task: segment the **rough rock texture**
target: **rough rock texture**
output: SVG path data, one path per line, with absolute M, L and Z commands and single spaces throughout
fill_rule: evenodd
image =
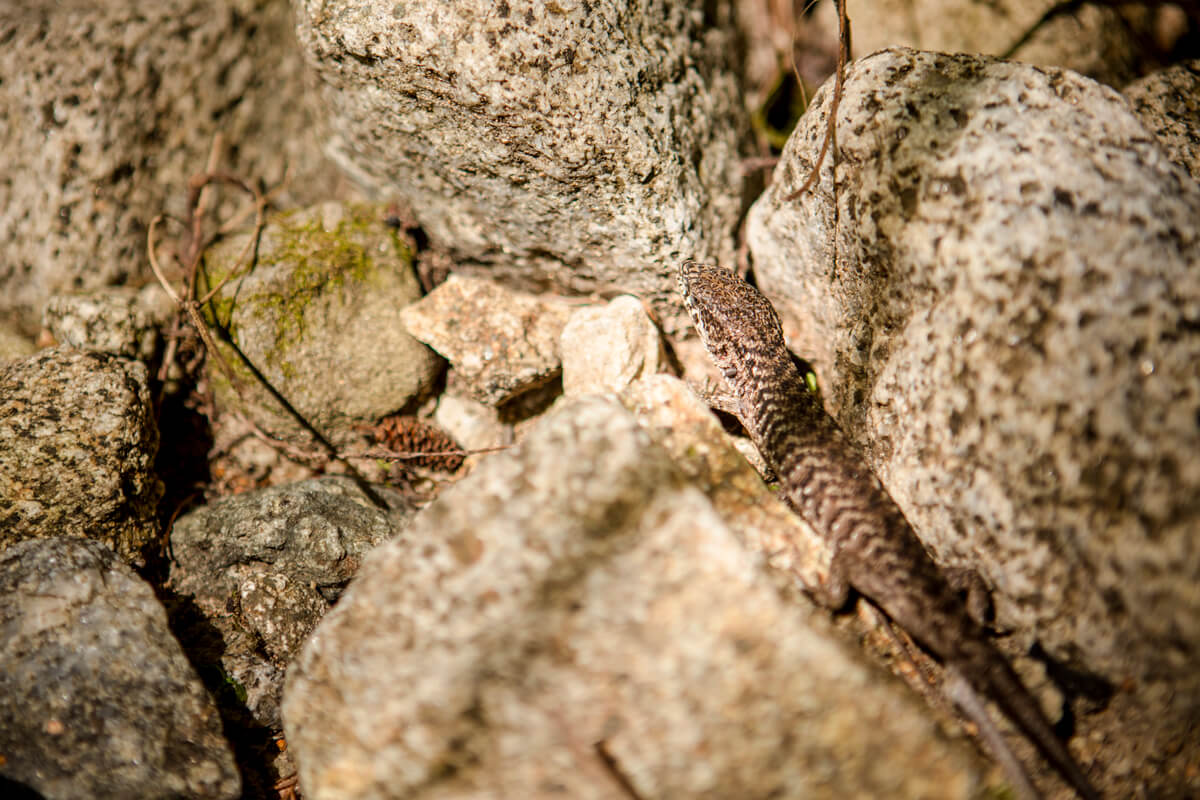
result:
M 977 767 L 966 752 L 938 735 L 904 689 L 858 661 L 858 655 L 782 596 L 697 490 L 687 485 L 668 457 L 613 400 L 573 400 L 537 426 L 518 449 L 492 456 L 418 515 L 404 535 L 376 549 L 289 671 L 283 716 L 307 798 L 512 796 L 516 797 L 723 797 L 970 796 L 979 788 Z
M 405 309 L 401 316 L 408 331 L 450 361 L 454 369 L 454 386 L 484 403 L 497 406 L 554 380 L 561 375 L 560 337 L 571 310 L 561 301 L 513 292 L 489 280 L 454 275 L 424 298 Z
M 639 300 L 631 295 L 623 295 L 604 305 L 578 309 L 573 312 L 562 332 L 563 388 L 565 396 L 623 390 L 635 380 L 655 374 L 665 365 L 666 359 L 660 334 Z
M 143 364 L 104 354 L 55 348 L 40 351 L 27 359 L 0 365 L 0 548 L 29 537 L 78 536 L 102 541 L 129 563 L 141 562 L 141 548 L 157 538 L 156 506 L 163 489 L 152 469 L 159 441 Z
M 0 698 L 0 777 L 22 784 L 48 798 L 239 798 L 240 780 L 216 710 L 168 627 L 165 613 L 150 588 L 102 544 L 77 539 L 52 538 L 19 543 L 0 554 Z
M 773 569 L 798 581 L 798 585 L 812 590 L 827 581 L 832 554 L 824 541 L 768 487 L 742 453 L 740 444 L 748 440 L 730 436 L 696 393 L 675 377 L 659 374 L 637 381 L 620 394 L 622 404 L 637 416 L 639 423 L 657 444 L 665 449 L 690 481 L 703 490 L 720 516 L 742 543 Z
M 398 532 L 411 512 L 395 492 L 378 487 L 374 489 L 391 504 L 389 512 L 380 509 L 347 477 L 326 477 L 234 496 L 179 517 L 169 537 L 173 557 L 170 589 L 222 635 L 218 652 L 194 652 L 191 657 L 207 669 L 220 671 L 245 689 L 244 706 L 255 723 L 279 729 L 279 694 L 284 668 L 358 568 L 365 553 Z
M 136 282 L 150 277 L 146 251 L 146 225 L 161 210 L 183 216 L 189 177 L 204 170 L 215 133 L 222 133 L 228 154 L 221 167 L 274 183 L 281 181 L 286 163 L 293 169 L 288 192 L 278 199 L 293 202 L 333 197 L 337 174 L 320 152 L 315 127 L 307 108 L 307 92 L 288 5 L 280 0 L 172 0 L 149 4 L 133 0 L 113 0 L 99 4 L 50 0 L 5 0 L 0 11 L 0 151 L 0 310 L 19 310 L 28 329 L 34 331 L 45 300 L 52 293 Z
M 371 423 L 408 405 L 429 388 L 442 366 L 438 357 L 404 331 L 399 311 L 421 295 L 407 247 L 385 223 L 382 208 L 326 204 L 273 217 L 264 231 L 253 272 L 227 282 L 215 300 L 217 319 L 229 327 L 234 341 L 277 390 L 319 430 L 338 441 L 351 435 L 356 425 Z M 291 416 L 265 391 L 228 347 L 220 349 L 244 386 L 239 397 L 218 368 L 209 363 L 219 405 L 250 411 L 251 417 L 272 433 L 298 435 L 299 429 Z M 211 285 L 216 286 L 235 266 L 247 239 L 244 235 L 227 240 L 212 256 Z
M 1169 158 L 1186 169 L 1196 181 L 1200 181 L 1200 59 L 1174 65 L 1147 76 L 1125 87 L 1123 93 L 1144 125 L 1157 136 Z
M 324 82 L 334 136 L 330 151 L 343 167 L 383 193 L 404 195 L 431 238 L 454 253 L 460 261 L 485 264 L 493 276 L 522 288 L 582 292 L 615 286 L 650 299 L 670 323 L 683 319 L 673 297 L 674 265 L 683 257 L 711 258 L 731 255 L 740 205 L 739 139 L 744 126 L 733 68 L 738 59 L 728 2 L 597 0 L 567 3 L 418 0 L 401 4 L 383 0 L 295 1 L 300 39 L 308 60 Z
M 124 287 L 105 289 L 83 294 L 55 294 L 48 300 L 43 316 L 43 323 L 58 343 L 75 349 L 100 351 L 124 357 L 146 361 L 154 357 L 159 344 L 159 329 L 167 323 L 174 311 L 174 307 L 164 290 L 155 283 L 140 290 Z
M 829 94 L 820 94 L 786 149 L 772 188 L 753 207 L 747 228 L 760 285 L 797 313 L 797 351 L 816 363 L 831 403 L 921 535 L 943 561 L 978 568 L 995 590 L 1000 621 L 1075 666 L 1136 686 L 1148 735 L 1139 736 L 1133 721 L 1119 732 L 1134 763 L 1171 752 L 1200 709 L 1195 663 L 1200 651 L 1200 557 L 1192 542 L 1200 517 L 1200 372 L 1200 186 L 1171 161 L 1116 92 L 1069 72 L 896 49 L 861 60 L 850 69 L 839 118 L 837 204 L 831 202 L 829 160 L 814 192 L 789 203 L 785 198 L 806 178 L 825 128 Z

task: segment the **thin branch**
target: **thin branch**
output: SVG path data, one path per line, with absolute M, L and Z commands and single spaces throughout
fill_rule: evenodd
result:
M 843 91 L 843 75 L 849 57 L 850 45 L 850 25 L 846 9 L 846 0 L 834 0 L 837 5 L 839 22 L 839 41 L 838 62 L 834 77 L 834 89 L 829 111 L 827 127 L 817 159 L 808 176 L 800 188 L 786 197 L 785 202 L 793 202 L 806 193 L 817 181 L 821 167 L 831 144 L 835 142 L 836 119 Z

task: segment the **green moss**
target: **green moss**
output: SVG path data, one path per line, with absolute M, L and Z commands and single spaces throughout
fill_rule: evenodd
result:
M 206 315 L 228 324 L 235 342 L 239 339 L 234 319 L 234 303 L 257 318 L 276 320 L 274 340 L 267 353 L 268 363 L 290 378 L 295 372 L 286 355 L 306 333 L 306 321 L 313 302 L 332 296 L 336 304 L 348 284 L 361 284 L 360 291 L 384 287 L 388 280 L 367 248 L 386 236 L 391 246 L 389 257 L 411 265 L 412 253 L 397 232 L 383 229 L 379 207 L 361 205 L 346 207 L 342 218 L 332 230 L 325 230 L 318 211 L 310 214 L 293 211 L 272 216 L 264 233 L 255 271 L 269 270 L 287 277 L 272 281 L 270 291 L 260 291 L 253 295 L 236 294 L 239 282 L 235 278 L 214 300 Z M 244 240 L 233 242 L 226 251 L 231 259 L 208 271 L 209 285 L 214 285 L 233 268 L 232 258 L 244 245 Z

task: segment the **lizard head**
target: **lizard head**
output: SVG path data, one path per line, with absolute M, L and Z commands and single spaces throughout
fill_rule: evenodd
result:
M 777 314 L 768 300 L 756 289 L 731 272 L 720 267 L 700 264 L 687 260 L 679 268 L 679 285 L 685 304 L 703 343 L 718 367 L 729 381 L 756 380 L 755 365 L 779 358 L 790 360 Z

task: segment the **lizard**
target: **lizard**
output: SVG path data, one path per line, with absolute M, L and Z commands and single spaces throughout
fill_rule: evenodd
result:
M 677 278 L 684 303 L 706 349 L 732 390 L 741 422 L 778 477 L 784 501 L 832 547 L 831 575 L 825 585 L 817 588 L 821 600 L 835 609 L 844 606 L 851 589 L 869 600 L 979 694 L 991 698 L 1084 800 L 1097 800 L 1101 797 L 1059 738 L 1033 698 L 923 546 L 902 511 L 801 374 L 786 345 L 778 315 L 764 295 L 729 270 L 688 260 L 681 264 Z

